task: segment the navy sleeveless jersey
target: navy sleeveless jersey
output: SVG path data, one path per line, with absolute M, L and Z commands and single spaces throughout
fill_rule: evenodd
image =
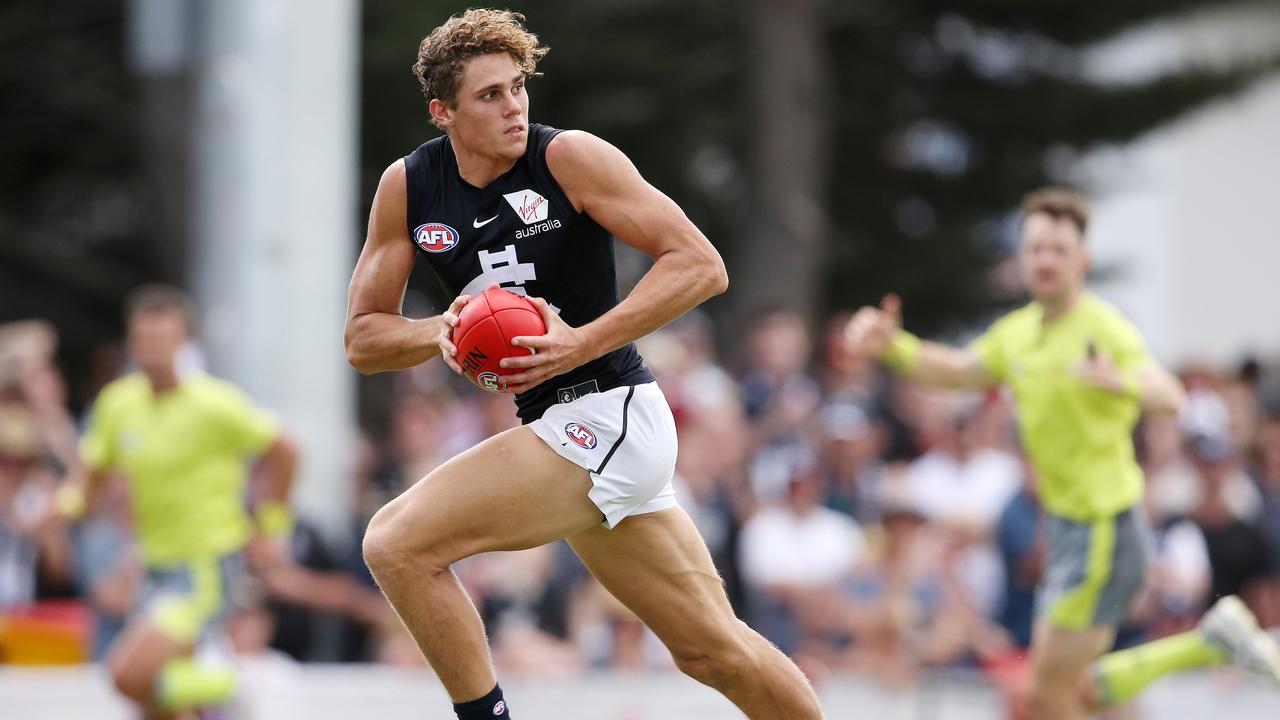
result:
M 612 238 L 586 214 L 577 212 L 548 169 L 545 158 L 546 147 L 560 131 L 544 125 L 529 124 L 526 153 L 512 168 L 483 188 L 476 188 L 462 179 L 447 135 L 427 142 L 405 158 L 407 187 L 407 224 L 410 235 L 451 298 L 463 294 L 476 295 L 494 283 L 519 294 L 545 299 L 569 326 L 579 327 L 599 317 L 618 303 Z M 548 406 L 591 392 L 649 382 L 655 379 L 630 343 L 516 396 L 517 413 L 524 424 L 538 418 Z

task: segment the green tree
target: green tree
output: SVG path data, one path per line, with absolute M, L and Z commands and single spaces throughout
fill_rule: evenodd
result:
M 1123 143 L 1213 99 L 1234 93 L 1276 66 L 1272 61 L 1225 69 L 1195 68 L 1146 82 L 1104 85 L 1088 80 L 1082 72 L 1082 48 L 1159 17 L 1231 3 L 1190 0 L 1163 2 L 1132 0 L 1084 6 L 1060 0 L 1030 4 L 1008 0 L 974 0 L 957 9 L 944 3 L 917 0 L 829 5 L 826 39 L 832 70 L 834 160 L 841 168 L 827 188 L 830 225 L 825 297 L 829 306 L 846 307 L 877 300 L 882 293 L 894 289 L 904 294 L 914 325 L 929 332 L 972 319 L 997 303 L 985 279 L 987 269 L 1013 236 L 1011 223 L 1003 222 L 1025 192 L 1055 180 L 1065 161 L 1099 143 Z
M 963 6 L 922 0 L 846 3 L 788 0 L 605 3 L 570 0 L 528 6 L 529 24 L 553 49 L 532 89 L 534 120 L 591 130 L 627 151 L 647 177 L 678 201 L 728 257 L 732 290 L 711 307 L 736 330 L 758 309 L 787 305 L 809 315 L 871 301 L 890 289 L 905 294 L 913 326 L 929 332 L 970 320 L 997 305 L 984 276 L 1009 236 L 1008 214 L 1024 192 L 1053 180 L 1054 165 L 1097 143 L 1121 143 L 1256 79 L 1272 65 L 1192 70 L 1145 83 L 1104 87 L 1082 77 L 1080 49 L 1151 19 L 1228 2 L 1125 0 L 1103 5 L 976 0 Z M 365 201 L 385 164 L 433 134 L 407 69 L 419 38 L 464 3 L 380 2 L 365 4 Z
M 788 304 L 810 315 L 870 301 L 891 288 L 905 294 L 912 327 L 928 332 L 971 320 L 996 305 L 984 276 L 1009 236 L 1006 219 L 1022 193 L 1051 179 L 1063 159 L 1099 143 L 1121 143 L 1205 103 L 1244 87 L 1275 67 L 1274 61 L 1229 69 L 1196 69 L 1147 83 L 1101 86 L 1082 80 L 1078 49 L 1150 20 L 1197 9 L 1230 6 L 1223 0 L 1123 0 L 1085 5 L 1066 1 L 972 0 L 961 6 L 927 0 L 871 0 L 856 3 L 810 0 L 565 0 L 524 5 L 531 26 L 553 49 L 532 87 L 534 120 L 593 131 L 624 149 L 653 183 L 675 198 L 725 254 L 733 274 L 730 293 L 710 304 L 731 338 L 756 308 Z M 170 191 L 167 210 L 156 202 L 166 187 L 182 188 L 188 169 L 163 157 L 191 143 L 147 138 L 179 128 L 167 98 L 185 98 L 180 78 L 172 85 L 135 78 L 126 61 L 126 2 L 60 3 L 18 0 L 0 8 L 0 138 L 0 312 L 0 320 L 42 315 L 59 325 L 75 376 L 85 374 L 89 347 L 118 333 L 118 303 L 127 289 L 148 278 L 174 279 L 182 254 L 171 252 L 182 202 Z M 435 134 L 409 69 L 420 37 L 467 3 L 432 0 L 370 0 L 363 4 L 360 201 L 365 211 L 385 165 Z M 436 281 L 421 269 L 413 284 L 434 293 Z
M 49 3 L 26 0 L 6 3 L 0 10 L 0 94 L 4 99 L 0 119 L 0 247 L 0 321 L 36 317 L 52 320 L 61 332 L 64 356 L 71 364 L 71 377 L 87 378 L 91 346 L 118 333 L 119 300 L 131 285 L 157 274 L 148 255 L 142 199 L 147 195 L 140 176 L 136 91 L 124 61 L 124 3 L 119 0 L 97 3 Z

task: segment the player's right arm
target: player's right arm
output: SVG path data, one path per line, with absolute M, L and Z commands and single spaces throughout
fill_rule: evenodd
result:
M 845 329 L 845 347 L 852 354 L 859 357 L 873 357 L 913 382 L 932 387 L 956 389 L 986 389 L 998 384 L 999 380 L 988 371 L 974 352 L 916 338 L 901 330 L 901 302 L 895 294 L 884 297 L 880 308 L 864 307 L 851 318 Z
M 81 438 L 75 462 L 55 491 L 51 511 L 63 520 L 78 521 L 93 507 L 117 462 L 117 449 L 119 445 L 117 419 L 119 413 L 118 384 L 112 383 L 102 390 L 93 403 L 85 433 Z
M 59 484 L 53 495 L 53 512 L 62 519 L 74 522 L 84 517 L 93 507 L 109 476 L 108 470 L 96 470 L 81 466 L 71 472 L 67 478 Z
M 415 246 L 409 237 L 406 223 L 407 207 L 406 165 L 402 159 L 389 166 L 381 177 L 371 210 L 366 241 L 358 260 L 349 286 L 348 309 L 343 341 L 348 362 L 363 374 L 405 369 L 442 355 L 452 369 L 459 371 L 453 359 L 454 349 L 449 340 L 449 334 L 467 297 L 457 298 L 444 314 L 421 319 L 410 319 L 402 315 L 403 297 L 415 259 Z

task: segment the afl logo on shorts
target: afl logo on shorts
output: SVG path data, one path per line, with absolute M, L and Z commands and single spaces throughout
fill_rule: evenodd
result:
M 491 713 L 495 716 L 501 716 L 504 712 L 506 708 L 505 701 L 499 700 L 494 706 Z
M 594 449 L 597 445 L 597 439 L 594 433 L 586 426 L 577 422 L 571 422 L 565 426 L 565 433 L 571 441 L 583 448 L 589 450 Z
M 458 232 L 448 225 L 437 223 L 427 223 L 417 227 L 414 232 L 414 238 L 416 242 L 425 252 L 438 253 L 450 250 L 458 243 L 459 237 Z

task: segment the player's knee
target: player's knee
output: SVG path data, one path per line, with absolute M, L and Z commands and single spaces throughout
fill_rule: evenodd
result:
M 1033 677 L 1027 695 L 1028 704 L 1031 709 L 1031 716 L 1037 718 L 1059 718 L 1062 708 L 1076 705 L 1075 698 L 1072 693 L 1073 685 L 1069 682 L 1065 684 L 1053 682 L 1052 678 L 1038 677 Z
M 112 683 L 118 692 L 139 703 L 146 703 L 151 697 L 151 680 L 137 671 L 127 659 L 116 655 L 108 659 L 108 671 Z
M 385 506 L 371 520 L 366 530 L 362 543 L 362 553 L 366 563 L 375 576 L 393 570 L 398 560 L 404 560 L 403 549 L 391 514 Z
M 367 527 L 362 543 L 362 551 L 365 562 L 375 576 L 381 581 L 403 568 L 412 568 L 415 573 L 443 572 L 448 569 L 450 562 L 432 554 L 433 543 L 420 532 L 410 534 L 397 519 L 397 513 L 390 505 L 377 512 Z
M 727 631 L 713 638 L 697 642 L 685 642 L 671 648 L 672 655 L 678 668 L 685 674 L 698 681 L 713 688 L 721 688 L 732 685 L 750 675 L 757 664 L 756 650 L 740 632 Z
M 1091 712 L 1096 712 L 1107 704 L 1104 694 L 1099 686 L 1099 682 L 1094 672 L 1086 671 L 1079 676 L 1075 686 L 1078 703 L 1087 710 Z

